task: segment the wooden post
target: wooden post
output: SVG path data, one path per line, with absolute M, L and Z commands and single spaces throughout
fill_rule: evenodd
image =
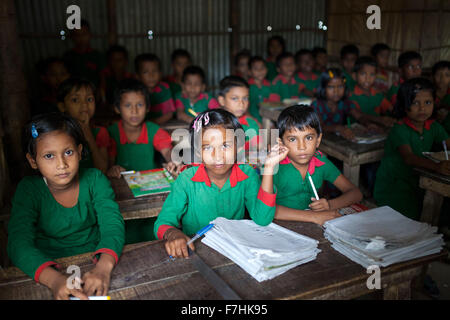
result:
M 116 5 L 116 1 L 114 0 L 106 0 L 107 10 L 108 32 L 108 41 L 109 45 L 112 45 L 117 44 L 118 35 L 117 32 L 117 22 Z
M 17 28 L 14 0 L 2 0 L 0 4 L 0 37 L 0 103 L 2 111 L 0 115 L 3 125 L 5 136 L 3 141 L 5 148 L 4 152 L 7 155 L 10 166 L 10 172 L 14 172 L 14 178 L 20 178 L 24 172 L 25 166 L 25 157 L 22 151 L 21 142 L 22 129 L 29 118 L 30 114 L 30 109 L 27 97 L 28 96 L 26 80 L 23 71 L 21 50 Z M 0 183 L 5 183 L 2 178 Z M 10 189 L 9 184 L 6 188 Z
M 240 47 L 239 43 L 240 33 L 240 26 L 239 19 L 240 21 L 239 6 L 239 0 L 229 0 L 230 20 L 230 27 L 232 28 L 230 38 L 230 72 L 233 72 L 234 57 L 238 52 Z

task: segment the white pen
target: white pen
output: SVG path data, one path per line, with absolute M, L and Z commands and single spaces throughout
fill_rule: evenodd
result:
M 88 296 L 88 299 L 91 300 L 111 300 L 110 296 Z M 80 298 L 76 297 L 71 297 L 68 299 L 73 300 L 81 300 Z
M 446 141 L 442 141 L 443 146 L 445 154 L 445 157 L 447 161 L 449 160 L 448 156 L 447 145 L 446 146 Z
M 137 173 L 133 170 L 129 171 L 125 171 L 119 173 L 122 175 L 130 174 L 134 174 Z
M 309 180 L 311 185 L 317 201 L 318 199 L 319 201 L 319 197 L 318 195 L 311 176 L 308 172 Z

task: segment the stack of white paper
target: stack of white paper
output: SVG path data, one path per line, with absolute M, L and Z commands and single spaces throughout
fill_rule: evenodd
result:
M 333 220 L 328 221 L 323 225 L 326 229 L 324 235 L 332 244 L 333 248 L 350 259 L 366 268 L 372 265 L 377 265 L 385 267 L 398 262 L 409 260 L 440 252 L 444 243 L 442 235 L 436 234 L 437 228 L 430 225 L 412 220 L 406 217 L 389 207 L 385 206 L 367 211 L 341 217 Z
M 207 232 L 201 241 L 207 245 L 230 259 L 242 268 L 260 282 L 273 278 L 301 264 L 314 260 L 320 251 L 317 247 L 318 241 L 296 233 L 272 223 L 265 227 L 259 226 L 251 220 L 230 220 L 220 217 L 212 221 L 214 228 Z

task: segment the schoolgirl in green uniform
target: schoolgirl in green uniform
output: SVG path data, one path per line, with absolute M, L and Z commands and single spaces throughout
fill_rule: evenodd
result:
M 154 231 L 157 238 L 166 240 L 165 248 L 168 254 L 174 257 L 188 257 L 186 244 L 192 235 L 218 217 L 224 217 L 228 219 L 243 219 L 246 207 L 252 220 L 259 225 L 265 226 L 272 222 L 275 211 L 275 197 L 272 180 L 275 165 L 287 155 L 287 149 L 275 145 L 267 156 L 262 182 L 253 168 L 246 164 L 237 165 L 236 160 L 237 150 L 243 147 L 243 142 L 235 137 L 235 130 L 243 130 L 237 118 L 227 111 L 220 109 L 203 112 L 192 122 L 190 130 L 191 148 L 194 159 L 194 165 L 180 174 L 174 184 L 155 223 Z M 194 249 L 193 243 L 189 248 Z
M 121 254 L 124 242 L 124 223 L 117 204 L 114 200 L 114 193 L 107 178 L 96 168 L 78 168 L 86 144 L 82 131 L 77 121 L 64 113 L 52 113 L 34 117 L 24 130 L 24 142 L 26 157 L 32 168 L 39 171 L 39 175 L 26 177 L 19 183 L 13 199 L 11 216 L 8 226 L 8 254 L 14 265 L 36 281 L 50 288 L 56 299 L 69 299 L 70 295 L 84 299 L 91 295 L 107 295 L 111 273 Z M 68 276 L 64 270 L 60 270 L 54 259 L 91 252 L 96 266 L 82 276 L 83 287 L 70 289 L 66 284 Z
M 362 200 L 362 194 L 359 189 L 340 173 L 333 163 L 317 150 L 323 137 L 319 117 L 312 107 L 304 105 L 288 107 L 280 115 L 277 122 L 277 126 L 279 130 L 279 144 L 286 147 L 289 151 L 285 158 L 281 161 L 278 172 L 274 177 L 274 181 L 277 191 L 275 218 L 281 220 L 289 220 L 311 222 L 321 225 L 326 221 L 340 216 L 337 210 Z M 316 198 L 310 179 L 312 179 L 315 189 L 319 189 L 325 180 L 333 184 L 341 191 L 342 195 L 334 199 Z
M 450 176 L 450 161 L 443 161 L 436 163 L 424 157 L 422 153 L 431 151 L 434 142 L 442 146 L 442 141 L 446 141 L 447 146 L 450 146 L 450 140 L 448 134 L 438 122 L 431 119 L 433 114 L 435 96 L 433 84 L 428 79 L 422 78 L 415 78 L 405 81 L 400 87 L 394 111 L 394 115 L 401 121 L 393 126 L 385 143 L 385 152 L 376 176 L 374 197 L 378 206 L 389 206 L 412 219 L 419 219 L 422 206 L 423 192 L 419 187 L 419 176 L 414 172 L 413 167 L 423 167 Z

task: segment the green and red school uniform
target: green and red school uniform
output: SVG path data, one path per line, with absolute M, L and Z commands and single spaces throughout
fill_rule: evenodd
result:
M 306 210 L 311 202 L 311 198 L 316 198 L 310 182 L 308 174 L 310 175 L 317 191 L 321 187 L 324 181 L 329 181 L 330 183 L 334 183 L 341 173 L 332 162 L 319 152 L 311 159 L 308 168 L 308 172 L 304 179 L 303 179 L 299 170 L 293 165 L 288 157 L 279 164 L 279 170 L 273 177 L 274 185 L 277 191 L 276 204 L 286 207 L 299 210 Z
M 266 64 L 267 70 L 266 79 L 270 82 L 271 82 L 275 79 L 278 74 L 276 63 L 276 59 L 271 57 L 268 57 L 266 60 Z
M 297 82 L 294 77 L 288 79 L 280 74 L 276 76 L 272 83 L 272 92 L 269 98 L 270 101 L 275 101 L 277 102 L 282 101 L 285 99 L 298 99 L 300 96 L 300 91 L 306 86 Z
M 259 140 L 259 130 L 260 128 L 258 124 L 255 120 L 248 116 L 244 115 L 238 119 L 240 124 L 242 125 L 243 129 L 246 134 L 246 141 L 244 149 L 249 151 L 250 146 L 254 146 L 258 144 Z
M 311 105 L 320 117 L 324 125 L 342 125 L 346 124 L 346 119 L 350 116 L 350 112 L 355 109 L 357 109 L 356 105 L 350 100 L 346 99 L 347 100 L 342 100 L 338 102 L 337 108 L 334 114 L 328 106 L 325 100 L 317 100 L 313 101 Z
M 262 122 L 262 118 L 259 111 L 259 107 L 261 102 L 268 102 L 271 94 L 271 86 L 270 82 L 266 79 L 263 80 L 261 87 L 258 86 L 253 78 L 250 78 L 248 82 L 250 88 L 249 92 L 250 100 L 250 104 L 249 111 L 250 109 L 250 114 L 260 122 Z
M 383 69 L 379 69 L 377 73 L 376 78 L 374 84 L 374 88 L 379 91 L 384 93 L 388 91 L 389 89 L 389 75 L 387 71 Z
M 445 108 L 450 109 L 450 87 L 447 91 L 446 95 L 441 99 L 437 97 L 436 96 L 435 104 L 435 108 Z
M 392 105 L 385 97 L 383 93 L 379 92 L 373 88 L 370 89 L 370 95 L 365 94 L 361 88 L 357 84 L 354 89 L 351 93 L 349 98 L 356 106 L 362 113 L 370 115 L 382 115 L 392 110 Z
M 204 164 L 192 167 L 183 171 L 172 186 L 171 192 L 165 201 L 161 211 L 155 223 L 154 232 L 158 239 L 162 239 L 165 232 L 171 228 L 180 228 L 188 236 L 192 235 L 218 217 L 223 217 L 229 219 L 243 219 L 246 207 L 251 218 L 256 224 L 264 226 L 270 224 L 274 218 L 276 194 L 269 194 L 260 187 L 261 183 L 259 177 L 252 167 L 248 165 L 234 165 L 229 178 L 221 190 L 209 180 Z
M 68 66 L 70 72 L 72 76 L 81 77 L 85 78 L 91 81 L 98 87 L 100 80 L 100 72 L 103 68 L 104 64 L 104 58 L 102 54 L 96 50 L 90 48 L 85 52 L 81 53 L 74 48 L 65 54 L 63 58 L 66 62 Z
M 111 139 L 109 134 L 106 128 L 98 126 L 94 126 L 91 130 L 96 142 L 96 145 L 100 148 L 105 148 L 109 149 L 111 144 Z M 91 153 L 88 146 L 86 145 L 87 150 L 88 154 L 86 158 L 80 161 L 79 166 L 85 168 L 92 168 L 95 166 L 94 165 Z
M 318 87 L 320 83 L 320 77 L 316 73 L 312 73 L 311 77 L 307 77 L 304 73 L 300 72 L 298 72 L 295 76 L 295 80 L 296 80 L 298 84 L 300 84 L 299 90 L 306 88 L 311 91 L 315 93 L 316 93 Z M 309 97 L 301 92 L 300 97 L 301 98 Z
M 108 127 L 108 131 L 111 137 L 111 146 L 108 153 L 111 158 L 115 158 L 115 164 L 123 167 L 127 170 L 134 170 L 138 171 L 155 169 L 156 165 L 154 159 L 154 148 L 158 151 L 172 147 L 172 141 L 170 135 L 164 130 L 154 123 L 149 121 L 143 123 L 140 135 L 136 141 L 137 142 L 129 142 L 123 127 L 122 120 Z
M 112 255 L 117 263 L 124 244 L 124 222 L 117 203 L 113 200 L 115 196 L 108 179 L 98 170 L 93 168 L 89 169 L 79 168 L 79 192 L 77 204 L 71 208 L 64 207 L 55 200 L 42 176 L 33 176 L 25 177 L 19 184 L 13 199 L 11 216 L 8 226 L 8 254 L 14 265 L 38 282 L 41 273 L 47 266 L 58 266 L 54 259 L 90 252 L 93 252 L 94 262 L 99 258 L 99 254 L 105 253 Z
M 147 114 L 146 120 L 158 118 L 168 113 L 175 111 L 175 106 L 170 88 L 168 84 L 164 82 L 159 82 L 150 92 L 150 101 L 151 103 L 150 110 Z
M 220 106 L 216 99 L 210 96 L 206 93 L 202 93 L 198 96 L 196 101 L 192 105 L 190 99 L 186 95 L 179 91 L 175 97 L 175 108 L 184 110 L 186 114 L 192 117 L 196 117 L 196 114 L 206 111 L 209 109 L 216 109 L 220 107 Z M 190 109 L 195 113 L 189 111 Z
M 182 89 L 181 85 L 177 82 L 177 79 L 175 75 L 170 75 L 165 78 L 164 79 L 163 81 L 169 84 L 170 89 L 173 97 L 174 97 L 183 90 Z
M 354 89 L 357 84 L 356 80 L 353 79 L 352 75 L 347 72 L 348 71 L 343 70 L 343 74 L 345 79 L 345 84 L 349 91 L 353 91 Z
M 405 164 L 398 150 L 399 146 L 409 145 L 416 156 L 423 157 L 422 153 L 431 151 L 432 145 L 448 139 L 448 135 L 440 124 L 432 120 L 426 120 L 422 134 L 418 131 L 408 118 L 404 118 L 399 124 L 395 124 L 391 130 L 385 143 L 384 154 L 381 164 L 377 172 L 374 193 L 374 197 L 378 206 L 389 206 L 412 219 L 419 219 L 422 207 L 423 191 L 419 187 L 419 177 L 413 170 L 413 168 Z
M 450 112 L 449 112 L 443 122 L 442 125 L 448 134 L 450 135 Z
M 122 80 L 117 80 L 114 75 L 110 67 L 108 66 L 100 72 L 100 76 L 104 81 L 105 89 L 104 87 L 106 100 L 109 104 L 114 104 L 114 93 L 117 88 L 119 83 Z M 133 74 L 129 72 L 125 72 L 122 79 L 128 79 L 135 78 Z
M 393 106 L 395 105 L 397 98 L 397 94 L 400 87 L 405 81 L 403 78 L 400 78 L 400 80 L 392 85 L 386 95 L 387 98 Z

